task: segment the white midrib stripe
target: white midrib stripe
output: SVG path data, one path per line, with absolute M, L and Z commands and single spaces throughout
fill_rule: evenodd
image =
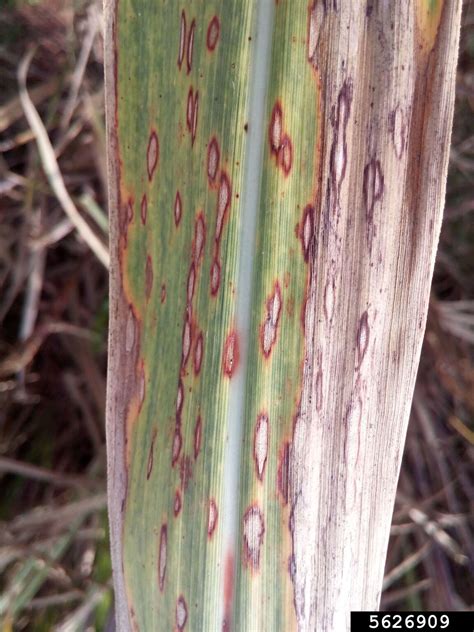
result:
M 241 517 L 239 513 L 241 466 L 241 449 L 243 436 L 249 342 L 251 319 L 256 236 L 260 202 L 260 189 L 266 131 L 265 114 L 272 53 L 272 42 L 275 7 L 275 0 L 254 0 L 257 4 L 252 42 L 253 46 L 251 64 L 245 168 L 240 210 L 240 245 L 235 321 L 240 343 L 240 365 L 230 382 L 227 415 L 228 436 L 224 461 L 224 486 L 222 498 L 221 526 L 222 530 L 221 585 L 222 592 L 224 587 L 225 560 L 228 552 L 232 551 L 237 564 L 241 547 L 239 539 Z M 224 613 L 224 600 L 222 599 L 216 613 L 218 617 L 216 629 L 221 629 Z

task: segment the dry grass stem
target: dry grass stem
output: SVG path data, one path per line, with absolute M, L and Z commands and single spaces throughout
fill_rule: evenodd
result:
M 26 83 L 27 71 L 34 53 L 32 49 L 21 61 L 18 71 L 18 79 L 21 103 L 26 117 L 35 136 L 43 167 L 54 192 L 63 209 L 81 236 L 105 267 L 109 268 L 109 255 L 106 248 L 77 210 L 66 188 L 56 159 L 54 150 L 49 139 L 47 132 L 37 111 L 27 92 Z

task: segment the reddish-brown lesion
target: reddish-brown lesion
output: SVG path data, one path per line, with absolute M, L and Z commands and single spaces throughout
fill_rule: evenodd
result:
M 217 252 L 219 249 L 223 228 L 229 211 L 232 195 L 232 190 L 229 177 L 225 171 L 221 171 L 219 186 L 217 194 L 217 207 L 216 230 L 215 236 L 216 248 Z
M 152 433 L 150 446 L 148 459 L 147 466 L 147 472 L 146 477 L 148 481 L 150 477 L 153 469 L 154 459 L 154 450 L 157 433 L 157 429 L 155 428 L 154 428 Z
M 286 133 L 282 140 L 278 154 L 278 163 L 286 177 L 290 172 L 292 167 L 293 157 L 293 152 L 292 143 L 290 138 Z
M 145 364 L 144 359 L 141 359 L 138 364 L 138 368 L 137 373 L 138 376 L 137 381 L 137 391 L 139 403 L 139 407 L 138 412 L 140 413 L 144 403 L 146 395 L 146 377 Z
M 119 257 L 121 264 L 122 269 L 123 267 L 123 255 L 128 246 L 128 233 L 130 224 L 134 221 L 134 200 L 133 196 L 129 196 L 126 204 L 120 204 L 118 208 L 118 217 L 119 239 Z
M 217 193 L 216 225 L 214 239 L 214 255 L 210 271 L 210 276 L 211 296 L 216 297 L 220 286 L 221 269 L 220 252 L 221 242 L 223 231 L 228 215 L 231 204 L 232 194 L 232 186 L 228 175 L 226 171 L 222 170 L 219 177 L 219 185 Z
M 144 227 L 146 225 L 148 208 L 147 195 L 143 194 L 140 207 L 140 213 L 141 221 Z
M 242 528 L 243 534 L 243 554 L 242 561 L 244 566 L 254 572 L 258 572 L 260 565 L 261 553 L 261 549 L 265 532 L 265 525 L 262 511 L 257 503 L 252 503 L 247 509 L 243 517 L 243 524 Z
M 269 140 L 271 152 L 277 160 L 283 134 L 283 115 L 281 102 L 277 100 L 273 107 L 271 117 L 269 129 Z
M 208 514 L 208 526 L 207 530 L 208 540 L 212 539 L 217 526 L 218 520 L 218 510 L 216 502 L 214 498 L 209 499 Z
M 163 523 L 160 530 L 160 534 L 158 546 L 158 579 L 160 593 L 164 591 L 164 587 L 166 575 L 167 561 L 167 523 Z
M 286 177 L 290 174 L 293 162 L 293 145 L 290 137 L 284 128 L 283 111 L 281 101 L 277 100 L 273 107 L 270 120 L 269 131 L 269 142 L 271 155 L 275 158 L 277 167 L 280 167 Z
M 191 133 L 192 146 L 194 146 L 197 130 L 198 117 L 199 105 L 199 92 L 197 89 L 194 96 L 193 109 L 193 115 Z
M 305 262 L 308 263 L 310 255 L 311 248 L 314 243 L 315 219 L 315 210 L 313 204 L 307 204 L 304 209 L 301 223 L 299 226 L 298 234 L 300 238 Z
M 182 334 L 182 343 L 181 366 L 181 374 L 185 375 L 187 363 L 189 358 L 191 349 L 193 334 L 193 325 L 189 311 L 186 311 L 186 316 L 184 322 Z
M 182 65 L 184 58 L 186 46 L 187 38 L 186 17 L 184 8 L 181 13 L 180 20 L 180 35 L 178 53 L 178 57 L 177 62 L 179 70 L 181 70 Z
M 203 254 L 206 241 L 206 227 L 205 218 L 203 212 L 199 211 L 196 217 L 194 231 L 194 237 L 192 247 L 193 258 L 196 266 L 200 264 Z
M 269 419 L 267 411 L 261 411 L 258 415 L 254 431 L 253 450 L 253 454 L 255 465 L 256 474 L 259 481 L 262 482 L 264 477 L 268 454 Z
M 175 410 L 176 425 L 180 427 L 183 407 L 184 405 L 184 387 L 182 379 L 181 380 L 181 376 L 178 381 L 178 385 L 176 401 L 176 412 Z
M 186 58 L 187 70 L 187 74 L 191 73 L 192 67 L 193 53 L 194 47 L 194 43 L 196 23 L 195 19 L 193 19 L 190 26 L 187 41 Z
M 179 190 L 178 189 L 175 196 L 174 207 L 174 212 L 173 210 L 174 220 L 175 226 L 178 227 L 180 223 L 182 215 L 182 200 L 181 195 Z
M 204 349 L 204 340 L 202 330 L 198 335 L 194 347 L 194 354 L 193 359 L 194 373 L 196 377 L 199 375 L 201 369 L 203 357 Z
M 189 483 L 192 478 L 193 473 L 192 464 L 190 457 L 186 455 L 183 455 L 180 460 L 179 465 L 179 472 L 181 485 L 181 489 L 185 492 L 187 490 Z
M 188 362 L 193 350 L 193 364 L 195 376 L 200 373 L 202 364 L 204 349 L 204 341 L 202 331 L 199 332 L 198 326 L 195 321 L 193 305 L 199 268 L 202 260 L 206 237 L 206 228 L 203 214 L 201 210 L 196 216 L 193 240 L 191 246 L 191 254 L 186 286 L 186 298 L 183 322 L 180 367 L 176 400 L 176 412 L 175 429 L 172 444 L 172 468 L 179 463 L 181 482 L 181 486 L 184 492 L 192 474 L 191 461 L 187 455 L 181 455 L 183 445 L 182 424 L 182 412 L 184 404 L 185 394 L 184 381 L 188 375 Z
M 176 614 L 175 612 L 176 619 L 176 623 L 177 629 L 181 632 L 185 628 L 188 617 L 188 609 L 186 601 L 182 593 L 178 598 L 176 605 Z
M 187 128 L 190 133 L 192 132 L 193 113 L 194 99 L 194 91 L 192 85 L 188 91 L 186 106 L 186 124 Z
M 210 278 L 211 296 L 215 297 L 217 296 L 220 285 L 221 268 L 219 260 L 215 257 L 211 266 L 210 274 Z
M 240 356 L 239 345 L 239 341 L 237 332 L 234 328 L 228 334 L 224 344 L 222 364 L 223 372 L 226 377 L 232 378 L 238 368 Z
M 273 293 L 267 298 L 266 305 L 266 313 L 264 321 L 260 328 L 260 344 L 262 352 L 265 358 L 268 359 L 277 340 L 279 324 L 283 305 L 280 285 L 278 280 L 274 281 Z
M 191 136 L 191 145 L 194 146 L 197 130 L 198 117 L 199 103 L 199 91 L 194 92 L 192 85 L 188 92 L 186 107 L 186 125 L 189 132 Z
M 147 168 L 148 178 L 150 182 L 151 182 L 159 161 L 159 144 L 158 135 L 155 129 L 152 129 L 149 139 L 148 143 L 147 152 Z
M 183 443 L 181 423 L 182 419 L 182 411 L 184 404 L 184 386 L 181 378 L 179 378 L 176 400 L 175 421 L 175 429 L 172 442 L 172 467 L 175 467 L 179 460 Z
M 215 49 L 219 38 L 220 30 L 220 23 L 219 18 L 215 15 L 210 21 L 207 29 L 206 42 L 207 48 L 209 52 L 213 52 Z
M 181 493 L 179 489 L 177 489 L 175 493 L 175 496 L 173 506 L 173 513 L 175 518 L 177 518 L 181 511 L 182 506 L 182 502 Z
M 194 432 L 194 459 L 197 460 L 201 449 L 202 435 L 202 419 L 200 414 L 199 414 L 196 421 Z
M 208 146 L 207 157 L 207 168 L 208 180 L 210 187 L 214 186 L 219 169 L 220 161 L 220 151 L 219 144 L 215 136 L 213 136 L 210 141 Z
M 181 430 L 181 425 L 176 425 L 173 437 L 172 446 L 172 468 L 176 465 L 180 457 L 183 442 Z

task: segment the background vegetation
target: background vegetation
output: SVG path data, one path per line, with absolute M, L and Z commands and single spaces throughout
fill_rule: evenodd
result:
M 41 0 L 27 3 L 8 1 L 0 11 L 0 382 L 0 630 L 105 630 L 112 601 L 106 519 L 104 414 L 107 325 L 107 272 L 88 240 L 65 212 L 65 202 L 58 189 L 57 178 L 63 182 L 75 208 L 105 245 L 107 237 L 107 209 L 104 129 L 102 27 L 101 4 L 82 0 Z M 457 100 L 445 217 L 435 273 L 429 317 L 394 514 L 382 602 L 382 609 L 458 610 L 474 607 L 473 469 L 474 439 L 474 2 L 465 3 L 457 86 Z M 18 75 L 24 56 L 34 46 L 34 54 L 28 74 L 28 92 L 43 126 L 32 124 L 20 101 Z M 56 159 L 46 157 L 44 128 Z M 55 161 L 60 168 L 56 180 L 49 175 Z

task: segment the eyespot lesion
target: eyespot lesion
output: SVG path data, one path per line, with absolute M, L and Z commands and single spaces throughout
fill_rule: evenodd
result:
M 254 433 L 254 458 L 256 469 L 258 479 L 262 482 L 264 476 L 267 459 L 268 445 L 268 431 L 269 421 L 267 412 L 263 412 L 258 415 Z
M 207 169 L 209 185 L 212 186 L 215 182 L 218 170 L 219 170 L 220 156 L 220 152 L 219 145 L 216 138 L 212 137 L 208 147 L 207 165 Z
M 148 459 L 147 464 L 147 472 L 146 476 L 147 480 L 149 480 L 153 469 L 154 459 L 154 451 L 157 434 L 157 430 L 155 427 L 152 433 L 150 446 Z
M 261 327 L 260 340 L 261 338 L 261 347 L 265 358 L 269 358 L 273 347 L 276 342 L 282 307 L 282 295 L 280 285 L 277 280 L 274 285 L 273 292 L 266 301 L 266 314 L 265 319 Z
M 159 143 L 158 136 L 156 130 L 152 130 L 149 138 L 147 150 L 147 166 L 148 178 L 151 183 L 152 179 L 155 171 L 158 164 L 159 156 Z
M 283 114 L 281 102 L 277 100 L 274 105 L 272 110 L 268 134 L 271 154 L 275 157 L 277 167 L 282 169 L 285 176 L 288 176 L 292 168 L 293 154 L 293 144 L 289 135 L 284 129 L 283 122 Z
M 196 342 L 194 348 L 194 355 L 193 359 L 194 371 L 195 375 L 198 376 L 200 372 L 202 364 L 203 352 L 203 334 L 201 331 L 197 337 Z
M 209 539 L 211 539 L 215 531 L 217 525 L 218 519 L 218 510 L 216 502 L 212 497 L 209 502 L 208 511 L 208 527 L 207 531 Z
M 178 227 L 180 223 L 182 215 L 182 201 L 180 192 L 179 189 L 176 193 L 174 205 L 174 222 L 176 227 Z
M 180 489 L 176 490 L 173 507 L 173 513 L 175 518 L 178 517 L 182 507 L 182 503 L 181 494 Z
M 335 108 L 332 124 L 334 129 L 333 139 L 330 156 L 330 171 L 331 193 L 330 199 L 333 213 L 336 214 L 339 208 L 339 201 L 341 186 L 346 174 L 348 154 L 346 133 L 351 112 L 351 108 L 353 95 L 353 87 L 351 79 L 346 79 L 343 84 L 340 90 Z
M 314 235 L 314 220 L 315 210 L 313 205 L 309 204 L 305 208 L 303 214 L 302 225 L 299 231 L 302 247 L 304 259 L 307 264 L 309 260 L 311 247 Z
M 202 419 L 200 414 L 199 414 L 196 421 L 194 432 L 194 459 L 197 460 L 201 449 L 202 435 Z
M 391 134 L 393 146 L 396 155 L 399 161 L 402 158 L 406 144 L 407 124 L 406 119 L 406 115 L 400 104 L 397 104 L 394 110 L 391 111 L 389 115 L 389 130 Z
M 357 333 L 357 367 L 360 367 L 364 359 L 368 347 L 370 334 L 370 330 L 368 322 L 368 314 L 367 310 L 363 312 L 360 318 Z
M 181 632 L 184 628 L 186 624 L 188 616 L 187 606 L 184 596 L 180 595 L 177 601 L 176 608 L 176 624 L 179 631 Z
M 370 253 L 372 250 L 372 246 L 376 231 L 376 227 L 374 221 L 374 211 L 376 203 L 381 200 L 384 192 L 384 177 L 379 159 L 372 158 L 366 165 L 364 169 L 363 182 L 363 195 L 366 214 L 366 229 L 367 243 Z
M 191 145 L 193 148 L 195 140 L 197 131 L 198 116 L 199 104 L 199 91 L 194 92 L 192 85 L 188 92 L 186 112 L 186 125 L 189 132 L 191 136 Z
M 166 576 L 167 556 L 167 524 L 165 523 L 161 525 L 159 542 L 158 561 L 158 569 L 159 587 L 161 593 L 164 589 L 165 580 Z
M 186 59 L 187 69 L 187 74 L 191 73 L 192 67 L 193 52 L 194 44 L 194 37 L 196 24 L 195 19 L 193 19 L 190 26 L 187 43 Z
M 140 206 L 140 213 L 141 221 L 144 227 L 146 225 L 148 210 L 147 194 L 143 194 Z
M 256 504 L 252 504 L 244 514 L 243 524 L 244 564 L 249 567 L 254 571 L 258 571 L 260 563 L 260 553 L 265 531 L 264 518 L 261 510 Z
M 237 334 L 235 331 L 231 331 L 227 337 L 224 345 L 223 358 L 223 369 L 225 376 L 232 378 L 238 366 L 240 353 L 239 348 L 239 343 Z
M 220 24 L 219 19 L 215 14 L 209 23 L 207 31 L 206 42 L 208 50 L 212 53 L 215 49 L 219 38 L 220 30 Z
M 184 58 L 185 49 L 186 41 L 186 17 L 184 9 L 181 14 L 180 23 L 180 37 L 179 44 L 178 59 L 177 61 L 179 69 L 181 70 L 182 65 Z

